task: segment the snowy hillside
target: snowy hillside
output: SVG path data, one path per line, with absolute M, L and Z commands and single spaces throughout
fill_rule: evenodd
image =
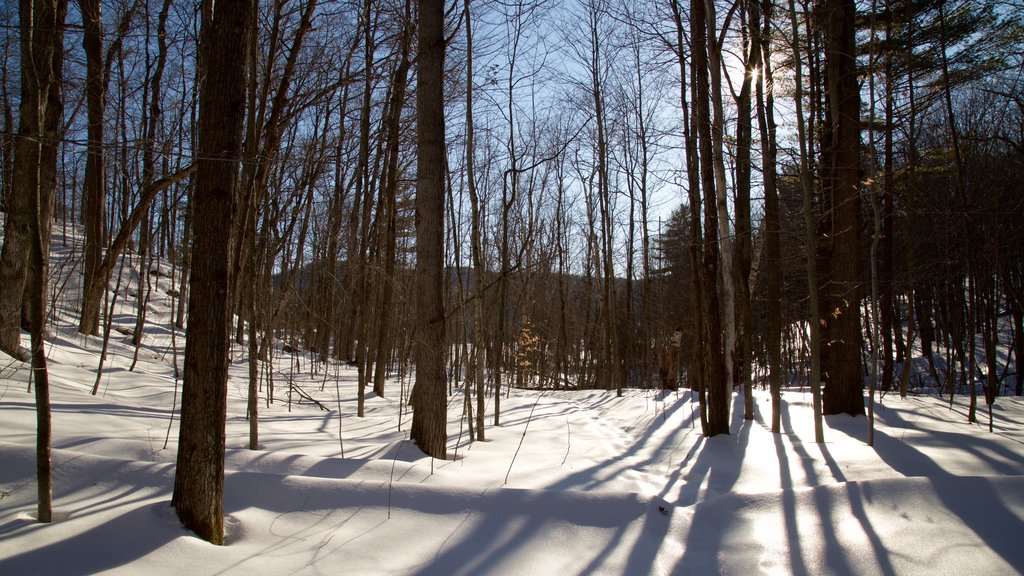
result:
M 771 415 L 768 396 L 757 392 L 758 420 L 742 421 L 742 399 L 737 396 L 730 435 L 704 439 L 695 427 L 691 395 L 632 390 L 619 399 L 605 391 L 513 391 L 502 402 L 502 426 L 487 428 L 488 441 L 469 445 L 460 434 L 461 394 L 453 394 L 449 407 L 450 461 L 431 461 L 406 439 L 410 419 L 398 397 L 410 382 L 388 381 L 387 398 L 368 397 L 366 418 L 355 417 L 355 369 L 336 365 L 324 369 L 278 349 L 274 358 L 275 403 L 260 405 L 260 451 L 248 451 L 245 409 L 247 362 L 243 347 L 236 347 L 229 396 L 226 498 L 228 545 L 215 548 L 183 530 L 170 507 L 178 422 L 173 411 L 181 392 L 172 363 L 181 363 L 185 332 L 171 336 L 169 278 L 159 277 L 150 301 L 147 332 L 133 372 L 130 338 L 115 330 L 97 396 L 91 395 L 102 339 L 75 334 L 72 310 L 76 284 L 67 281 L 49 350 L 53 404 L 55 523 L 35 523 L 34 405 L 26 367 L 7 358 L 0 363 L 0 575 L 33 574 L 651 574 L 1013 574 L 1024 570 L 1024 402 L 1001 397 L 994 408 L 995 434 L 966 422 L 966 407 L 933 397 L 887 398 L 879 405 L 875 449 L 865 446 L 865 418 L 828 417 L 825 445 L 814 444 L 809 392 L 793 388 L 785 392 L 784 434 L 772 436 L 765 422 Z M 134 298 L 120 299 L 114 328 L 132 326 Z M 298 395 L 298 391 L 317 399 L 327 411 Z

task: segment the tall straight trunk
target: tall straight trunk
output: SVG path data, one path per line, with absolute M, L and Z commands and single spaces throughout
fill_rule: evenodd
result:
M 392 82 L 392 101 L 389 107 L 390 114 L 386 124 L 386 137 L 388 146 L 384 185 L 381 190 L 381 207 L 378 242 L 383 268 L 383 274 L 379 307 L 380 311 L 376 350 L 376 365 L 374 370 L 373 391 L 379 397 L 384 397 L 384 382 L 387 370 L 387 359 L 391 351 L 389 329 L 393 293 L 396 252 L 396 220 L 399 177 L 399 144 L 401 114 L 405 101 L 408 71 L 410 67 L 409 54 L 412 40 L 413 28 L 410 0 L 406 0 L 406 11 L 398 62 Z
M 475 300 L 473 304 L 473 355 L 472 380 L 477 394 L 476 421 L 476 439 L 485 440 L 485 426 L 484 375 L 486 363 L 483 314 L 484 300 L 484 274 L 483 247 L 481 225 L 481 207 L 477 188 L 475 168 L 475 135 L 473 101 L 474 92 L 472 14 L 470 8 L 471 0 L 464 0 L 465 31 L 466 37 L 466 141 L 465 156 L 467 187 L 470 196 L 471 208 L 471 255 L 473 267 L 473 285 Z
M 622 382 L 618 344 L 615 279 L 612 257 L 613 234 L 611 208 L 611 195 L 608 180 L 608 159 L 604 97 L 601 75 L 603 65 L 598 15 L 596 11 L 590 13 L 590 31 L 591 52 L 590 56 L 591 88 L 594 105 L 597 137 L 596 147 L 597 163 L 597 195 L 601 221 L 601 252 L 604 284 L 601 295 L 603 330 L 601 347 L 604 364 L 603 369 L 604 388 L 611 390 L 613 383 L 618 397 L 622 395 Z
M 824 442 L 822 412 L 821 377 L 821 351 L 820 309 L 817 279 L 816 248 L 816 224 L 812 201 L 813 187 L 811 175 L 809 144 L 810 140 L 803 111 L 803 64 L 800 60 L 799 47 L 799 29 L 794 0 L 789 0 L 789 7 L 792 36 L 792 47 L 797 57 L 794 68 L 795 92 L 794 97 L 800 153 L 800 181 L 802 197 L 805 239 L 805 253 L 808 288 L 810 344 L 811 365 L 810 382 L 812 397 L 815 440 L 819 444 Z
M 105 220 L 104 117 L 106 94 L 106 85 L 103 66 L 101 4 L 100 0 L 81 0 L 79 4 L 83 22 L 83 46 L 86 58 L 87 136 L 87 155 L 83 187 L 83 222 L 85 235 L 84 250 L 84 276 L 83 285 L 87 286 L 98 281 L 98 269 L 106 239 Z M 84 301 L 79 329 L 82 333 L 95 335 L 99 332 L 100 293 L 85 291 L 84 296 L 94 298 L 96 302 Z
M 825 308 L 832 313 L 823 316 L 823 339 L 830 344 L 822 349 L 823 414 L 864 414 L 863 375 L 861 353 L 860 289 L 861 185 L 860 132 L 860 93 L 856 55 L 855 3 L 851 0 L 826 0 L 820 7 L 825 28 L 825 54 L 827 95 L 821 155 L 823 197 L 826 209 L 825 238 L 822 243 L 823 257 L 829 268 L 822 271 L 827 281 L 821 285 Z
M 697 390 L 700 397 L 700 416 L 703 434 L 708 435 L 708 425 L 705 399 L 705 358 L 703 352 L 704 347 L 703 280 L 701 264 L 703 248 L 703 237 L 701 229 L 701 206 L 699 173 L 698 168 L 696 115 L 691 116 L 687 98 L 686 72 L 688 64 L 685 58 L 686 50 L 685 37 L 686 33 L 682 13 L 678 0 L 670 0 L 676 32 L 676 50 L 678 55 L 680 76 L 680 101 L 683 118 L 684 139 L 687 175 L 689 210 L 689 246 L 688 252 L 692 273 L 692 300 L 691 312 L 693 336 L 690 387 Z M 692 82 L 690 87 L 694 102 L 696 102 L 697 82 Z M 691 79 L 696 77 L 695 65 L 692 69 Z
M 445 59 L 444 4 L 443 0 L 419 0 L 417 119 L 417 188 L 415 201 L 416 217 L 416 273 L 419 289 L 417 300 L 417 336 L 415 348 L 416 380 L 412 400 L 414 412 L 410 438 L 429 456 L 441 459 L 446 458 L 445 322 L 443 295 L 444 285 L 444 200 L 445 188 L 444 63 Z
M 84 250 L 85 256 L 81 314 L 79 320 L 79 333 L 95 335 L 99 334 L 99 319 L 102 302 L 112 269 L 104 266 L 104 249 L 107 243 L 106 214 L 105 134 L 104 119 L 110 76 L 115 54 L 121 54 L 121 45 L 140 2 L 134 1 L 123 15 L 115 37 L 104 56 L 102 48 L 102 36 L 101 3 L 97 0 L 79 0 L 83 23 L 83 46 L 86 57 L 87 153 L 83 190 L 83 204 L 82 221 L 85 233 Z M 161 15 L 161 26 L 165 22 L 169 2 L 165 2 Z
M 884 55 L 884 75 L 886 79 L 884 97 L 884 149 L 881 208 L 880 269 L 879 273 L 880 295 L 880 327 L 882 339 L 882 377 L 880 385 L 883 392 L 887 392 L 893 388 L 894 364 L 894 332 L 899 330 L 898 321 L 894 322 L 895 307 L 893 273 L 894 229 L 894 196 L 895 192 L 894 171 L 894 114 L 893 59 L 892 50 L 887 50 Z M 885 27 L 886 41 L 892 41 L 892 23 L 887 21 Z M 886 0 L 886 9 L 890 8 L 890 2 Z
M 652 373 L 650 356 L 651 328 L 650 310 L 651 292 L 651 280 L 650 259 L 651 253 L 650 234 L 648 226 L 649 218 L 649 191 L 651 155 L 648 141 L 650 129 L 645 113 L 644 75 L 641 68 L 642 58 L 638 42 L 634 52 L 634 60 L 636 67 L 638 94 L 637 111 L 638 144 L 640 149 L 639 203 L 641 227 L 640 231 L 641 239 L 640 255 L 641 261 L 641 290 L 640 341 L 642 349 L 641 366 L 643 382 L 646 388 L 647 376 Z M 630 233 L 630 244 L 632 247 L 632 233 Z
M 880 302 L 879 283 L 879 249 L 882 233 L 882 209 L 880 205 L 878 186 L 876 182 L 877 148 L 874 133 L 876 113 L 876 87 L 875 78 L 877 35 L 876 23 L 877 1 L 873 1 L 871 7 L 868 69 L 868 101 L 869 127 L 867 153 L 868 178 L 867 187 L 872 216 L 873 230 L 870 251 L 870 333 L 869 337 L 871 352 L 870 369 L 868 385 L 867 415 L 868 425 L 866 445 L 874 446 L 875 425 L 875 394 L 878 383 L 879 358 L 881 343 L 879 309 Z
M 366 217 L 360 217 L 367 212 L 364 205 L 369 196 L 370 180 L 370 138 L 374 68 L 376 47 L 375 36 L 376 28 L 372 0 L 364 0 L 360 22 L 363 32 L 363 80 L 359 124 L 358 154 L 354 178 L 354 189 L 353 206 L 349 216 L 349 236 L 345 277 L 347 285 L 347 293 L 353 295 L 347 299 L 348 309 L 343 309 L 340 320 L 340 347 L 336 346 L 336 353 L 343 359 L 357 359 L 353 349 L 354 339 L 363 305 L 361 289 L 364 278 L 362 256 L 364 248 L 365 226 Z
M 781 311 L 782 281 L 780 237 L 780 221 L 777 179 L 777 141 L 774 111 L 774 78 L 771 60 L 771 40 L 773 3 L 764 1 L 763 24 L 756 24 L 751 27 L 753 42 L 761 45 L 761 60 L 762 72 L 756 88 L 758 121 L 760 133 L 763 164 L 762 173 L 765 197 L 765 247 L 767 263 L 767 294 L 768 330 L 766 340 L 770 388 L 772 401 L 771 429 L 773 433 L 781 433 L 781 392 L 783 372 L 781 349 L 782 316 Z M 758 3 L 753 3 L 752 10 L 760 13 Z M 755 13 L 752 18 L 754 22 L 758 20 Z
M 728 230 L 728 223 L 721 227 L 721 214 L 716 186 L 725 184 L 719 174 L 714 135 L 722 133 L 712 128 L 712 93 L 708 75 L 714 78 L 716 66 L 709 64 L 709 50 L 714 51 L 715 39 L 706 26 L 714 17 L 705 10 L 706 2 L 696 2 L 691 5 L 691 46 L 696 94 L 694 99 L 696 136 L 698 141 L 701 186 L 704 203 L 704 233 L 701 268 L 704 326 L 703 354 L 705 359 L 703 388 L 706 392 L 707 422 L 706 436 L 728 433 L 731 384 L 729 377 L 729 359 L 723 354 L 731 350 L 724 347 L 722 331 L 730 332 L 729 326 L 723 327 L 718 282 L 729 276 L 721 277 L 719 235 L 722 230 Z M 722 296 L 726 301 L 725 306 L 729 308 L 733 293 L 727 290 Z M 731 277 L 725 283 L 731 284 Z
M 718 269 L 721 293 L 720 301 L 724 342 L 724 376 L 727 395 L 731 394 L 732 387 L 736 384 L 735 375 L 737 335 L 736 316 L 736 288 L 734 283 L 732 233 L 729 226 L 728 191 L 724 156 L 725 118 L 722 89 L 722 49 L 717 37 L 717 20 L 714 0 L 705 0 L 703 13 L 706 27 L 705 38 L 707 49 L 708 70 L 710 77 L 710 99 L 713 115 L 710 120 L 711 140 L 711 161 L 713 165 L 714 187 L 705 187 L 705 194 L 714 189 L 717 215 L 715 223 L 718 228 Z M 726 405 L 725 419 L 727 429 L 728 409 Z M 712 223 L 705 214 L 706 223 Z M 746 121 L 749 125 L 749 108 Z
M 740 93 L 736 98 L 737 116 L 736 140 L 735 181 L 736 194 L 734 203 L 735 221 L 735 264 L 733 278 L 736 292 L 735 303 L 737 309 L 739 333 L 736 345 L 736 363 L 739 369 L 738 382 L 742 387 L 744 398 L 744 419 L 750 420 L 754 419 L 754 406 L 752 386 L 752 320 L 750 278 L 752 265 L 751 195 L 751 149 L 752 137 L 751 102 L 752 80 L 760 61 L 760 44 L 752 40 L 753 30 L 760 24 L 756 7 L 758 0 L 752 0 L 742 7 L 747 17 L 743 23 L 744 36 L 750 48 L 745 58 L 744 72 Z
M 142 168 L 142 189 L 148 189 L 154 182 L 156 171 L 155 149 L 162 113 L 161 103 L 163 74 L 167 59 L 166 22 L 171 4 L 170 0 L 165 0 L 158 18 L 157 37 L 156 36 L 158 50 L 153 73 L 149 83 L 147 108 L 144 112 L 145 128 Z M 132 339 L 135 349 L 132 368 L 134 367 L 142 340 L 142 333 L 146 317 L 146 310 L 151 293 L 150 278 L 150 269 L 153 256 L 151 215 L 152 209 L 148 207 L 140 225 L 140 235 L 139 248 L 140 262 L 137 317 Z M 147 285 L 144 292 L 142 285 L 144 279 Z
M 907 285 L 911 287 L 907 294 L 907 309 L 908 327 L 905 342 L 906 351 L 899 386 L 900 398 L 906 398 L 913 360 L 913 345 L 918 326 L 922 319 L 916 312 L 919 295 L 916 285 L 917 281 L 915 218 L 911 217 L 905 219 L 905 243 L 904 248 Z M 916 212 L 916 168 L 918 159 L 916 126 L 918 111 L 913 66 L 907 69 L 908 100 L 907 137 L 907 164 L 904 177 L 904 201 L 908 215 Z M 926 343 L 926 333 L 921 329 L 921 352 L 930 358 L 930 343 Z M 905 45 L 912 60 L 915 48 L 911 41 Z M 912 34 L 912 18 L 907 25 L 907 34 Z M 907 11 L 911 10 L 911 4 L 907 3 Z
M 53 201 L 56 188 L 58 143 L 63 112 L 61 89 L 63 62 L 63 34 L 67 0 L 21 0 L 19 7 L 21 42 L 21 102 L 18 134 L 15 145 L 15 164 L 0 267 L 0 297 L 16 302 L 16 307 L 4 302 L 4 311 L 13 310 L 13 317 L 3 317 L 5 331 L 13 323 L 13 350 L 9 342 L 2 342 L 4 351 L 18 352 L 20 313 L 24 296 L 28 315 L 31 344 L 31 369 L 34 376 L 37 424 L 36 451 L 37 493 L 37 519 L 46 524 L 52 520 L 51 422 L 48 372 L 44 337 L 49 297 L 49 250 Z
M 229 244 L 223 240 L 224 231 L 233 229 L 232 205 L 238 183 L 237 169 L 241 156 L 242 129 L 245 111 L 245 55 L 254 21 L 250 14 L 256 5 L 250 0 L 222 0 L 204 7 L 201 36 L 202 58 L 206 73 L 201 89 L 196 185 L 193 196 L 193 218 L 196 234 L 193 249 L 188 323 L 177 465 L 172 503 L 184 525 L 204 539 L 220 546 L 224 543 L 223 514 L 224 462 L 228 357 L 230 341 L 230 264 Z

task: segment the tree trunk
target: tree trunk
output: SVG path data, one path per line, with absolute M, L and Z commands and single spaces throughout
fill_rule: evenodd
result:
M 883 174 L 882 183 L 882 221 L 880 255 L 880 318 L 882 341 L 882 368 L 881 391 L 886 392 L 892 389 L 894 372 L 894 333 L 900 330 L 898 319 L 894 318 L 896 312 L 895 307 L 893 274 L 894 226 L 894 198 L 895 190 L 893 153 L 894 155 L 894 91 L 893 82 L 886 81 L 884 91 L 884 110 L 885 118 Z M 884 56 L 884 78 L 893 79 L 893 61 L 892 51 L 888 50 Z M 887 42 L 892 38 L 892 24 L 887 21 L 885 29 Z M 886 8 L 890 8 L 890 2 L 886 1 Z
M 133 2 L 123 16 L 117 30 L 117 35 L 109 47 L 105 58 L 102 49 L 102 36 L 101 3 L 97 0 L 79 0 L 83 23 L 83 47 L 86 55 L 87 155 L 83 191 L 83 220 L 85 235 L 84 248 L 85 256 L 81 315 L 79 321 L 79 333 L 97 335 L 99 331 L 99 317 L 104 293 L 110 278 L 110 270 L 104 268 L 104 250 L 107 241 L 106 218 L 105 132 L 104 117 L 110 76 L 115 54 L 120 54 L 123 41 L 139 2 Z M 162 10 L 158 35 L 162 33 L 170 2 L 165 2 Z M 165 54 L 165 46 L 160 36 L 161 55 Z M 162 72 L 162 63 L 158 68 L 157 75 Z
M 381 212 L 378 216 L 380 258 L 383 262 L 383 273 L 379 308 L 380 312 L 376 349 L 376 365 L 374 370 L 373 391 L 379 397 L 384 397 L 384 383 L 387 371 L 387 360 L 391 352 L 389 325 L 392 307 L 396 253 L 397 200 L 399 184 L 399 149 L 401 113 L 405 103 L 408 73 L 410 66 L 409 56 L 414 26 L 412 21 L 411 8 L 407 0 L 405 18 L 398 56 L 399 61 L 394 73 L 392 85 L 392 100 L 389 106 L 390 113 L 386 123 L 388 149 L 386 153 L 385 180 L 381 195 Z
M 804 224 L 806 271 L 808 282 L 808 292 L 809 312 L 807 320 L 810 332 L 810 383 L 812 395 L 815 441 L 820 444 L 824 442 L 822 413 L 820 348 L 821 349 L 820 310 L 817 278 L 815 217 L 813 210 L 809 144 L 810 140 L 803 111 L 803 65 L 799 57 L 799 32 L 794 0 L 789 0 L 789 6 L 792 36 L 792 45 L 797 56 L 795 66 L 795 93 L 794 97 L 800 152 L 800 182 L 801 186 Z
M 712 130 L 711 100 L 712 96 L 708 75 L 715 76 L 714 66 L 709 64 L 708 51 L 717 40 L 709 33 L 707 25 L 712 16 L 705 11 L 705 2 L 691 3 L 691 43 L 696 94 L 694 99 L 696 130 L 699 151 L 701 188 L 703 192 L 704 210 L 704 231 L 701 270 L 703 305 L 702 314 L 706 320 L 703 333 L 704 379 L 703 386 L 707 410 L 706 436 L 728 433 L 731 386 L 728 376 L 728 358 L 724 357 L 723 329 L 730 330 L 728 326 L 723 327 L 718 286 L 720 275 L 720 258 L 719 235 L 721 230 L 727 230 L 729 226 L 718 221 L 721 215 L 716 186 L 724 183 L 717 173 L 714 135 L 722 132 Z M 731 299 L 733 294 L 729 290 L 722 298 Z M 721 277 L 725 283 L 731 284 L 731 278 Z M 726 301 L 726 308 L 732 306 Z
M 724 411 L 725 431 L 728 427 L 728 413 L 732 387 L 736 384 L 734 370 L 736 359 L 736 289 L 734 284 L 732 234 L 729 225 L 728 194 L 724 156 L 725 122 L 722 89 L 722 51 L 717 36 L 717 20 L 714 1 L 705 0 L 702 5 L 706 29 L 704 33 L 707 52 L 708 71 L 710 76 L 710 102 L 713 114 L 710 119 L 711 139 L 710 161 L 713 165 L 714 185 L 704 187 L 705 195 L 713 191 L 715 198 L 714 206 L 717 212 L 714 224 L 718 227 L 717 256 L 721 295 L 719 301 L 721 318 L 719 322 L 723 337 L 725 404 Z M 711 221 L 706 213 L 706 223 L 710 225 Z
M 83 187 L 83 220 L 85 236 L 84 247 L 85 258 L 83 286 L 88 286 L 98 281 L 100 264 L 106 239 L 105 222 L 104 115 L 107 88 L 103 71 L 101 7 L 100 0 L 81 0 L 79 4 L 84 26 L 83 45 L 86 58 L 87 138 L 87 155 Z M 98 335 L 102 293 L 95 291 L 84 291 L 79 329 L 84 334 Z
M 466 89 L 466 144 L 465 155 L 467 186 L 471 204 L 471 253 L 473 268 L 473 293 L 475 297 L 473 304 L 473 356 L 472 379 L 477 394 L 476 421 L 476 440 L 485 440 L 485 414 L 484 385 L 486 360 L 484 334 L 483 308 L 484 304 L 484 272 L 482 229 L 481 228 L 482 208 L 477 190 L 475 168 L 475 133 L 473 107 L 474 84 L 473 71 L 473 49 L 472 16 L 470 8 L 470 0 L 464 0 L 466 43 L 467 80 Z
M 201 36 L 206 75 L 201 86 L 198 157 L 192 216 L 196 234 L 193 246 L 189 309 L 178 453 L 172 504 L 185 526 L 213 544 L 223 545 L 223 489 L 228 357 L 230 342 L 230 280 L 229 243 L 224 241 L 224 231 L 233 229 L 232 205 L 238 183 L 237 167 L 241 157 L 242 128 L 245 110 L 245 55 L 254 20 L 250 15 L 255 6 L 250 0 L 222 0 L 204 9 Z
M 443 300 L 444 278 L 444 241 L 445 143 L 443 87 L 445 51 L 444 24 L 444 3 L 440 0 L 419 0 L 418 54 L 419 66 L 417 96 L 417 186 L 415 203 L 416 217 L 416 276 L 418 283 L 417 332 L 415 351 L 416 373 L 415 389 L 411 400 L 414 412 L 411 433 L 412 440 L 429 456 L 441 459 L 446 457 L 447 423 L 445 385 L 445 318 Z
M 703 308 L 703 273 L 700 265 L 702 257 L 703 241 L 701 228 L 700 189 L 697 149 L 696 115 L 691 117 L 687 100 L 686 79 L 687 63 L 685 57 L 686 49 L 685 39 L 686 32 L 680 7 L 677 0 L 671 0 L 671 7 L 676 29 L 676 48 L 679 60 L 680 78 L 680 100 L 683 117 L 684 138 L 686 158 L 689 208 L 689 256 L 692 274 L 692 303 L 691 310 L 693 337 L 693 355 L 691 359 L 691 367 L 690 388 L 698 391 L 700 398 L 700 416 L 703 434 L 708 435 L 708 427 L 706 405 L 704 401 L 705 389 L 704 325 Z M 697 87 L 696 82 L 691 82 L 691 91 L 696 102 Z M 696 77 L 696 70 L 690 77 Z
M 733 280 L 736 290 L 735 304 L 737 308 L 739 333 L 736 346 L 736 363 L 739 369 L 738 382 L 742 387 L 744 398 L 744 419 L 750 420 L 754 419 L 754 405 L 752 387 L 752 319 L 750 282 L 753 252 L 750 197 L 752 165 L 751 160 L 752 127 L 751 114 L 751 98 L 752 80 L 760 64 L 760 43 L 753 41 L 754 30 L 760 25 L 756 4 L 760 0 L 753 0 L 744 7 L 747 17 L 743 24 L 745 41 L 749 35 L 749 50 L 746 56 L 740 94 L 736 97 L 737 117 L 736 140 L 735 181 L 736 195 L 734 204 L 736 241 L 735 246 L 735 265 Z
M 826 218 L 822 257 L 829 265 L 825 273 L 827 281 L 820 286 L 825 309 L 822 341 L 830 344 L 822 348 L 823 414 L 864 414 L 863 374 L 861 354 L 860 289 L 860 251 L 861 223 L 860 194 L 861 176 L 860 153 L 860 104 L 856 50 L 855 5 L 852 0 L 827 0 L 822 5 L 826 47 L 825 52 L 827 92 L 826 120 L 822 134 L 821 164 L 823 172 L 823 196 Z
M 67 0 L 21 0 L 19 7 L 21 34 L 21 113 L 16 145 L 16 156 L 2 258 L 0 262 L 0 296 L 3 300 L 3 331 L 13 329 L 13 344 L 6 336 L 0 343 L 5 351 L 19 353 L 19 330 L 23 298 L 28 311 L 31 342 L 31 365 L 35 383 L 37 426 L 36 466 L 38 495 L 37 520 L 48 524 L 52 518 L 51 433 L 49 387 L 44 336 L 49 294 L 49 251 L 52 208 L 57 176 L 57 154 L 63 110 L 61 94 L 64 24 L 67 8 Z
M 774 113 L 774 78 L 771 60 L 772 2 L 764 2 L 763 24 L 754 24 L 751 28 L 753 41 L 761 46 L 762 73 L 756 91 L 758 124 L 761 135 L 761 144 L 763 163 L 762 169 L 765 198 L 765 243 L 767 275 L 767 296 L 768 330 L 766 340 L 772 406 L 771 429 L 773 433 L 781 433 L 781 392 L 783 372 L 781 349 L 782 315 L 781 311 L 782 283 L 780 236 L 780 219 L 777 183 L 777 152 L 776 125 Z M 759 11 L 756 2 L 751 9 Z M 752 21 L 757 22 L 756 14 Z

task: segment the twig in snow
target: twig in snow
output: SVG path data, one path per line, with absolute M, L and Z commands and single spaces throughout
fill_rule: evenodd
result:
M 544 390 L 537 398 L 528 417 L 528 419 L 516 450 L 513 456 L 509 467 L 505 477 L 504 484 L 507 484 L 512 467 L 524 441 L 529 425 L 532 420 L 532 416 L 537 405 L 546 392 L 548 390 Z
M 563 466 L 566 462 L 571 449 L 571 430 L 568 416 L 566 416 L 567 436 L 567 447 L 565 455 L 562 462 L 559 466 Z
M 390 519 L 391 517 L 392 491 L 394 475 L 398 454 L 400 453 L 402 446 L 405 442 L 404 438 L 400 442 L 392 461 L 392 466 L 389 479 L 388 492 L 388 513 L 387 518 Z

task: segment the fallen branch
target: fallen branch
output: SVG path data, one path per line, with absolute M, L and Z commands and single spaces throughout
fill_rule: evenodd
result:
M 323 411 L 330 411 L 325 405 L 313 398 L 299 386 L 293 383 L 290 383 L 290 388 L 298 394 L 300 398 L 303 398 L 314 404 L 318 407 Z

